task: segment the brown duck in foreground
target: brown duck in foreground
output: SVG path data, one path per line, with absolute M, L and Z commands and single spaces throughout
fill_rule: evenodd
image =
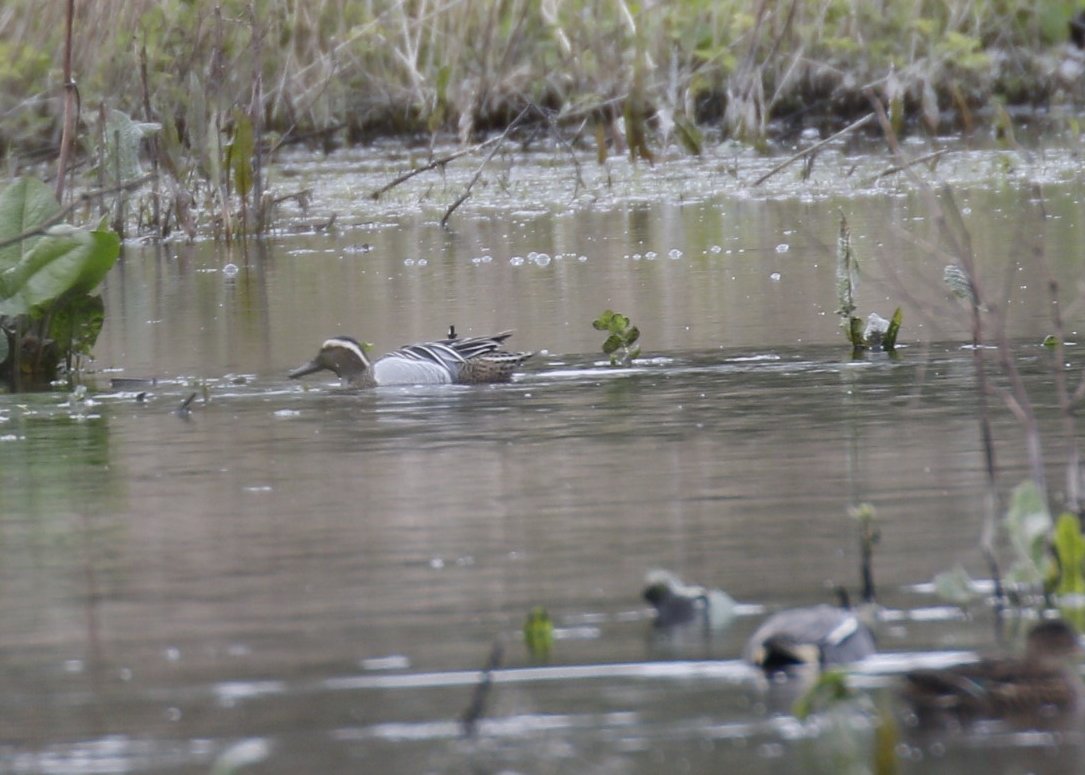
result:
M 916 670 L 905 674 L 902 694 L 922 720 L 949 716 L 963 719 L 1014 717 L 1055 717 L 1081 708 L 1082 685 L 1075 661 L 1081 652 L 1076 632 L 1063 620 L 1045 620 L 1033 626 L 1028 635 L 1025 656 L 1018 658 L 992 658 L 948 668 Z

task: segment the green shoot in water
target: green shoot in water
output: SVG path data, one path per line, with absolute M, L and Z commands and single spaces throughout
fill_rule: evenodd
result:
M 608 355 L 612 366 L 627 366 L 640 355 L 640 348 L 635 346 L 640 336 L 639 329 L 633 325 L 627 316 L 607 309 L 592 324 L 596 330 L 608 332 L 608 336 L 602 346 L 603 353 Z

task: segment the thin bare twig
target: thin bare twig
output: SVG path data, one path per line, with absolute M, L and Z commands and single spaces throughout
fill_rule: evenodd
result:
M 809 147 L 790 157 L 776 166 L 753 183 L 752 187 L 758 186 L 796 161 L 816 151 L 842 136 L 858 129 L 865 125 L 875 118 L 875 113 L 867 114 L 867 115 L 827 138 Z
M 487 139 L 468 148 L 463 149 L 438 158 L 425 165 L 414 169 L 396 178 L 384 186 L 370 193 L 370 198 L 375 200 L 385 193 L 419 174 L 445 165 L 464 156 L 472 154 L 484 148 L 499 142 L 504 139 L 504 134 Z
M 63 73 L 65 90 L 63 120 L 56 189 L 56 197 L 59 202 L 63 201 L 68 159 L 71 150 L 76 121 L 76 108 L 75 104 L 78 94 L 76 85 L 72 77 L 72 35 L 74 11 L 74 0 L 68 0 L 66 18 L 65 46 L 63 58 Z
M 492 676 L 494 671 L 500 667 L 503 659 L 503 644 L 499 641 L 495 641 L 481 675 L 479 682 L 476 686 L 469 704 L 461 716 L 462 731 L 465 737 L 472 737 L 475 733 L 478 721 L 484 716 L 489 692 L 492 685 Z
M 913 166 L 935 160 L 948 152 L 949 148 L 944 148 L 916 158 L 901 164 L 895 165 L 872 177 L 865 181 L 868 185 L 882 178 L 895 174 Z
M 456 209 L 470 196 L 471 190 L 480 177 L 485 168 L 501 146 L 499 141 L 494 146 L 479 167 L 461 195 L 446 211 L 440 222 L 442 228 L 446 226 L 448 220 Z M 523 109 L 520 113 L 496 139 L 500 141 L 505 140 L 531 110 L 533 106 L 529 105 Z

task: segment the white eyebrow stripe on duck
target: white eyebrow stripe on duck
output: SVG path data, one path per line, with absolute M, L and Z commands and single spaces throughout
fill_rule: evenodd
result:
M 342 338 L 331 338 L 324 342 L 321 349 L 339 348 L 351 351 L 355 355 L 364 363 L 368 363 L 368 359 L 360 346 L 349 340 Z
M 856 617 L 852 616 L 848 617 L 827 634 L 825 638 L 825 642 L 830 645 L 838 645 L 857 631 L 859 623 Z

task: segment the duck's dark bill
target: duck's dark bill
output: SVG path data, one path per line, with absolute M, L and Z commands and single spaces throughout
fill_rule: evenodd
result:
M 323 370 L 325 367 L 317 361 L 312 361 L 289 372 L 289 378 L 295 379 Z

